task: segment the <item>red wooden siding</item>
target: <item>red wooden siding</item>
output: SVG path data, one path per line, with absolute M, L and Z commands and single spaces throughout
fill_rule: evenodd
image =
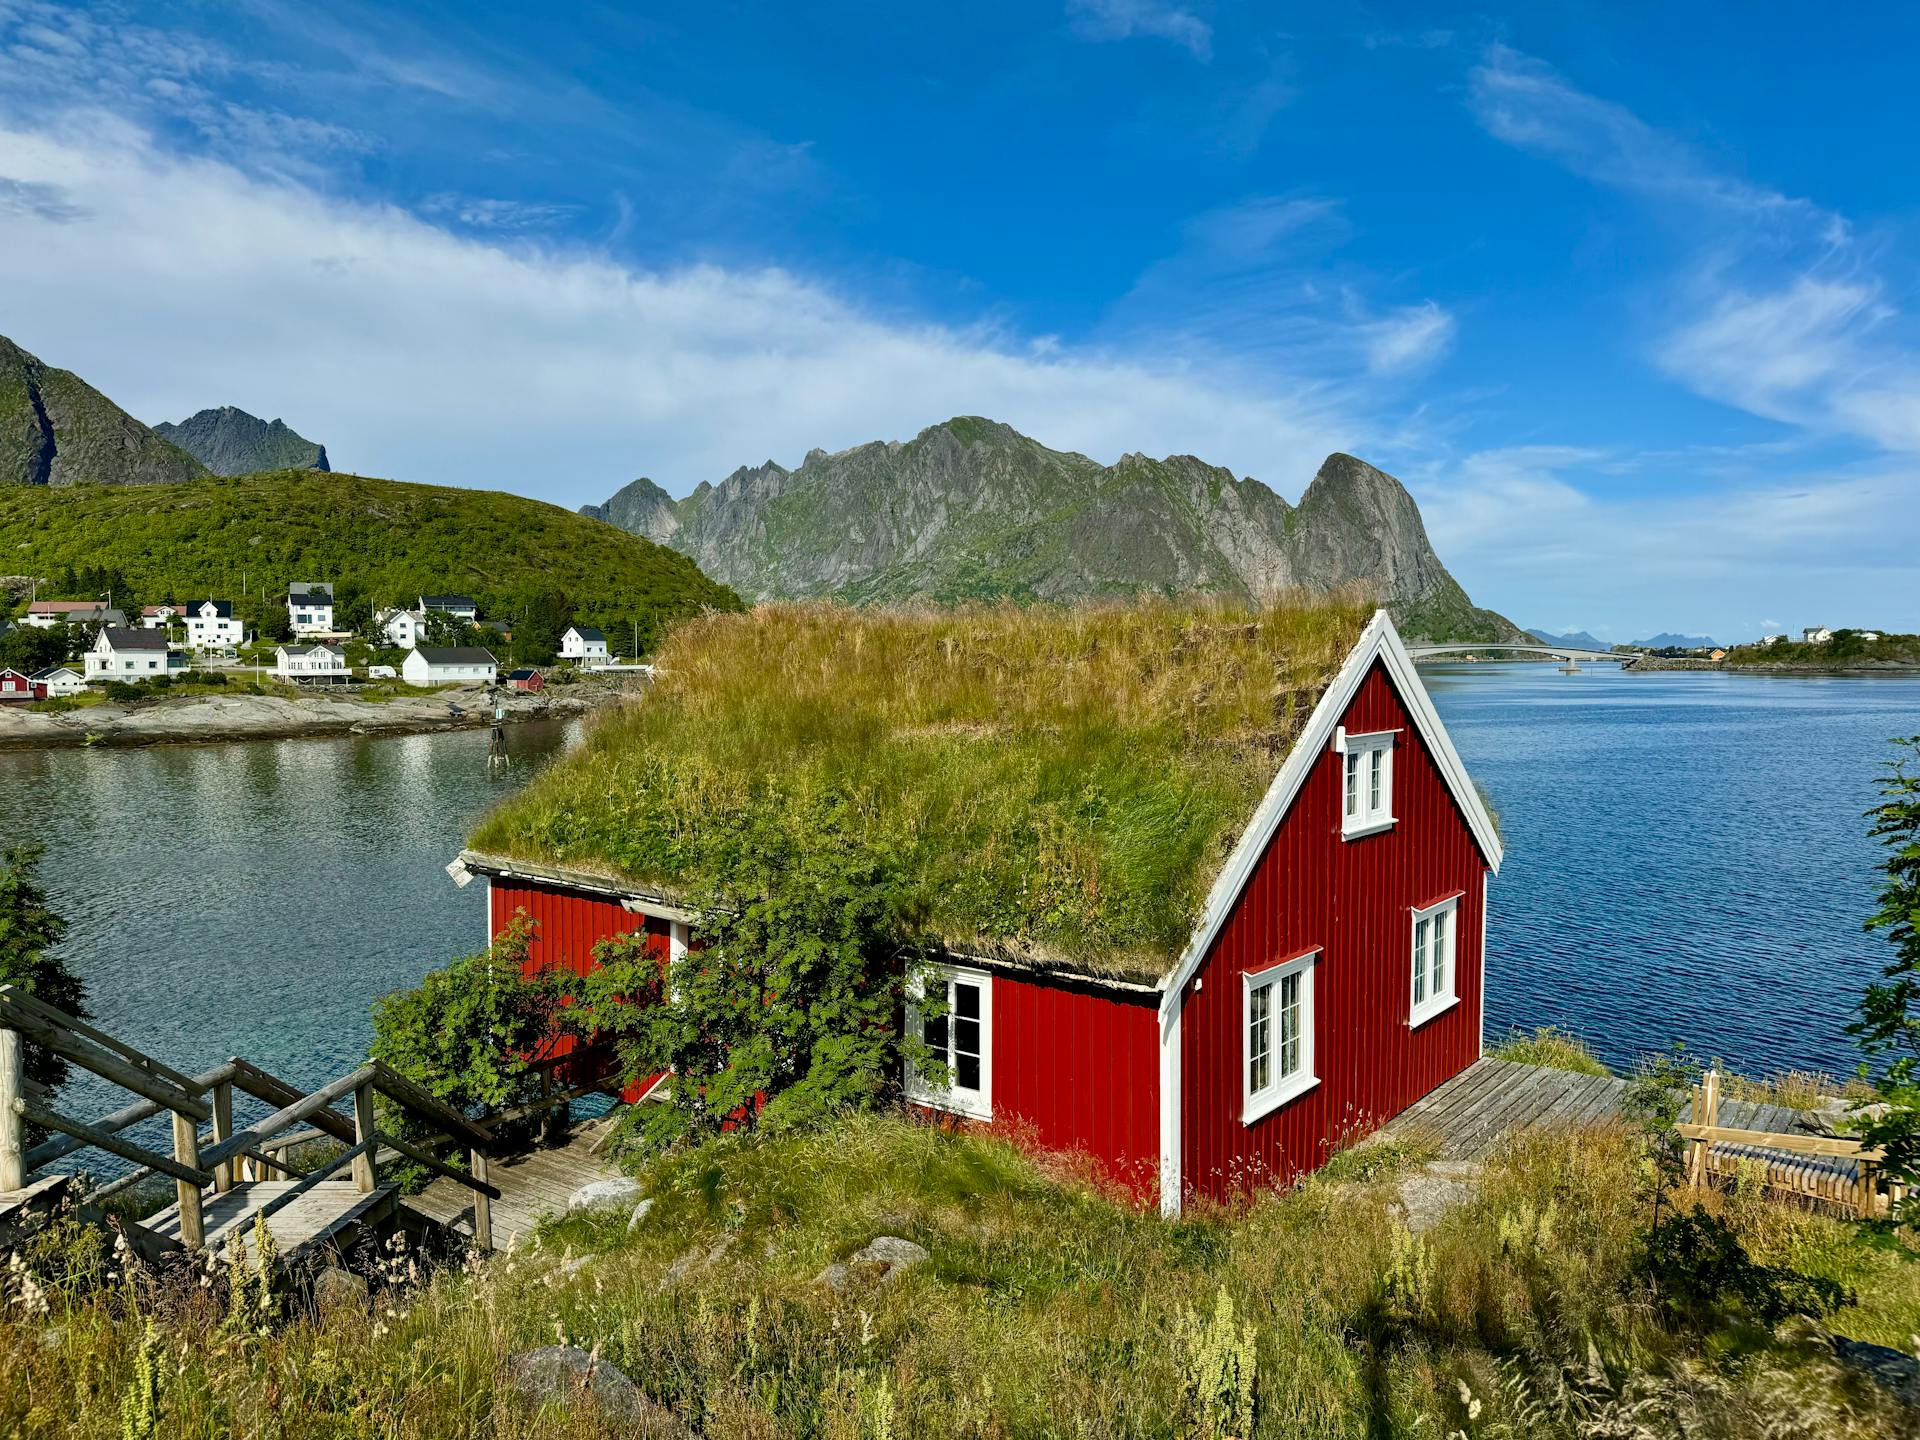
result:
M 1219 1197 L 1248 1186 L 1289 1179 L 1322 1163 L 1333 1150 L 1384 1122 L 1476 1059 L 1480 1046 L 1484 860 L 1460 811 L 1381 665 L 1374 665 L 1341 721 L 1350 733 L 1398 730 L 1393 773 L 1395 826 L 1389 831 L 1349 841 L 1341 839 L 1341 757 L 1323 751 L 1187 992 L 1181 1022 L 1182 1185 L 1185 1192 Z M 1249 1125 L 1242 1124 L 1242 976 L 1313 947 L 1322 948 L 1314 979 L 1314 1063 L 1320 1085 Z M 1455 941 L 1455 1008 L 1410 1032 L 1411 909 L 1459 893 Z
M 1042 1148 L 1083 1151 L 1144 1197 L 1154 1194 L 1158 1183 L 1158 996 L 1110 992 L 1055 979 L 995 973 L 992 980 L 992 1103 L 995 1123 L 1023 1128 Z
M 497 937 L 523 912 L 535 925 L 524 970 L 529 975 L 548 968 L 565 968 L 584 975 L 593 968 L 593 949 L 601 940 L 646 931 L 649 948 L 664 964 L 670 949 L 669 922 L 626 911 L 616 899 L 494 876 L 489 885 L 489 933 Z M 546 1055 L 567 1058 L 555 1073 L 569 1084 L 585 1083 L 611 1074 L 611 1055 L 597 1047 L 576 1055 L 576 1042 L 572 1036 L 555 1037 Z

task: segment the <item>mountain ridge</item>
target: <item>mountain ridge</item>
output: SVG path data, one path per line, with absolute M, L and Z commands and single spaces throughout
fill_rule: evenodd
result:
M 1130 451 L 1108 467 L 1076 452 L 1054 450 L 998 421 L 959 415 L 904 441 L 872 441 L 832 453 L 816 448 L 792 471 L 772 460 L 739 468 L 717 484 L 703 482 L 680 501 L 645 476 L 581 512 L 671 546 L 750 600 L 831 596 L 854 603 L 989 598 L 1068 600 L 1140 593 L 1222 592 L 1250 598 L 1294 585 L 1322 591 L 1355 582 L 1372 584 L 1408 634 L 1439 639 L 1514 640 L 1524 635 L 1506 618 L 1476 607 L 1433 552 L 1415 502 L 1395 478 L 1348 454 L 1329 455 L 1294 506 L 1262 482 L 1184 454 L 1158 459 Z
M 282 469 L 302 469 L 331 472 L 325 446 L 299 435 L 278 418 L 268 422 L 234 406 L 223 406 L 201 410 L 178 424 L 164 422 L 153 427 L 154 432 L 194 456 L 213 474 L 229 477 Z
M 203 476 L 207 471 L 196 458 L 156 433 L 71 372 L 52 366 L 0 335 L 0 486 L 62 489 L 84 485 L 136 485 L 170 483 Z

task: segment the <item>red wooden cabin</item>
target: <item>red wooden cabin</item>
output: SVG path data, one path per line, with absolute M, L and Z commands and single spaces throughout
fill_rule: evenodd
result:
M 915 1102 L 1017 1131 L 1044 1147 L 1083 1152 L 1171 1213 L 1189 1196 L 1219 1197 L 1307 1173 L 1471 1064 L 1481 1054 L 1487 881 L 1501 863 L 1501 839 L 1384 610 L 1365 629 L 1241 832 L 1182 955 L 1155 983 L 1126 983 L 1053 965 L 1014 964 L 951 953 L 925 980 L 947 987 L 946 1018 L 921 1022 L 926 1042 L 947 1060 L 952 1083 L 938 1090 L 907 1076 Z M 666 954 L 688 945 L 691 916 L 661 897 L 595 876 L 468 852 L 462 863 L 488 880 L 491 934 L 524 912 L 537 924 L 530 964 L 583 966 L 597 940 L 646 928 Z
M 0 668 L 0 702 L 13 701 L 29 701 L 44 697 L 44 690 L 35 686 L 28 675 L 11 668 Z

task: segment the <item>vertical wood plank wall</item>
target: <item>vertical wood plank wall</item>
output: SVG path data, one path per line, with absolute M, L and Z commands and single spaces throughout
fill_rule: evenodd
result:
M 1321 1165 L 1333 1151 L 1378 1126 L 1474 1061 L 1480 1047 L 1484 861 L 1457 806 L 1382 667 L 1374 666 L 1341 722 L 1351 734 L 1399 729 L 1394 759 L 1394 828 L 1349 842 L 1341 839 L 1342 759 L 1323 752 L 1198 974 L 1199 988 L 1189 985 L 1182 1017 L 1182 1182 L 1185 1192 L 1213 1196 L 1288 1179 Z M 1320 1085 L 1247 1126 L 1242 1123 L 1242 976 L 1316 945 L 1322 949 L 1314 980 L 1314 1062 Z M 1416 1030 L 1410 1030 L 1411 910 L 1457 892 L 1455 991 L 1460 1003 Z
M 1158 996 L 1109 992 L 1065 982 L 996 972 L 993 977 L 992 1097 L 995 1125 L 1007 1126 L 1046 1149 L 1084 1152 L 1145 1199 L 1156 1193 L 1158 1181 Z

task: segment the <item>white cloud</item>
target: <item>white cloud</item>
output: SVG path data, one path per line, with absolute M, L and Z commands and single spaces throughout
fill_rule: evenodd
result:
M 1439 358 L 1450 345 L 1457 327 L 1453 315 L 1430 300 L 1419 305 L 1406 307 L 1363 327 L 1368 367 L 1375 374 L 1395 374 L 1424 368 Z
M 1068 0 L 1067 9 L 1076 32 L 1092 40 L 1117 40 L 1135 37 L 1161 38 L 1178 44 L 1203 61 L 1211 59 L 1212 27 L 1186 9 L 1158 0 Z
M 76 370 L 145 420 L 175 419 L 207 405 L 229 403 L 288 422 L 325 443 L 340 465 L 404 478 L 503 487 L 571 504 L 599 499 L 639 472 L 681 490 L 768 455 L 794 463 L 807 448 L 905 436 L 958 412 L 994 415 L 1052 444 L 1111 458 L 1126 450 L 1191 451 L 1286 486 L 1330 450 L 1360 444 L 1349 393 L 1117 349 L 1038 345 L 990 323 L 958 328 L 880 317 L 853 297 L 780 268 L 640 270 L 594 254 L 452 234 L 394 207 L 346 203 L 290 178 L 254 178 L 221 161 L 168 155 L 126 121 L 96 117 L 50 133 L 0 128 L 0 170 L 21 195 L 58 198 L 60 224 L 42 206 L 0 206 L 0 264 L 36 280 L 8 294 L 5 331 L 50 362 Z
M 511 232 L 541 229 L 554 225 L 578 213 L 579 207 L 568 204 L 540 203 L 439 192 L 426 197 L 419 206 L 421 214 L 452 220 L 471 229 Z

